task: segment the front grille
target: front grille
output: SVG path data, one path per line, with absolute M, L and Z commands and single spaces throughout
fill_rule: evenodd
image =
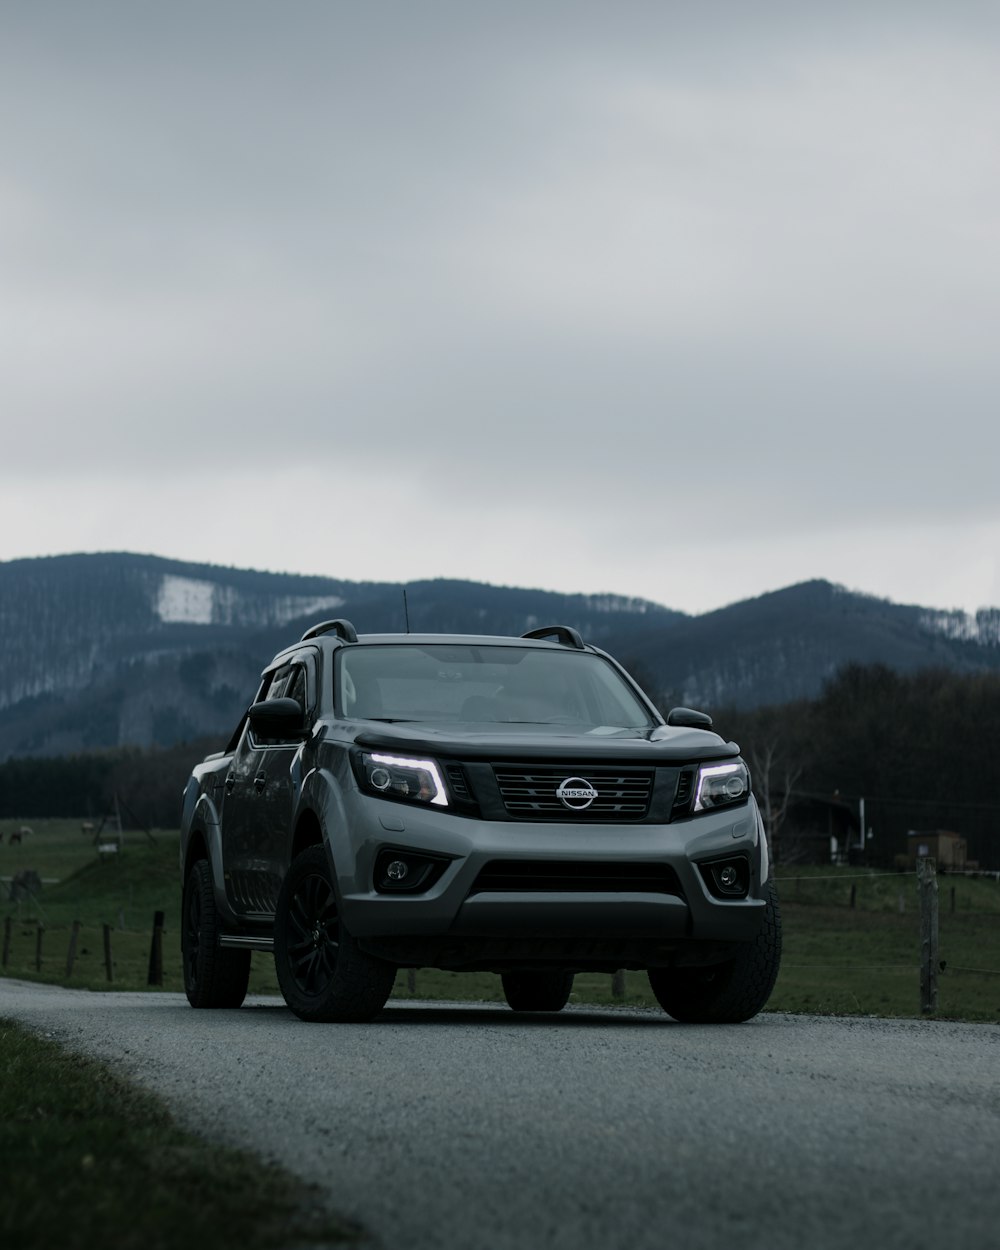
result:
M 680 896 L 682 892 L 676 873 L 669 865 L 653 862 L 569 861 L 547 860 L 494 860 L 488 862 L 479 873 L 470 893 L 499 892 L 591 892 L 614 893 L 661 893 Z
M 532 766 L 494 765 L 494 773 L 506 811 L 514 819 L 549 820 L 642 820 L 648 812 L 653 782 L 653 771 L 646 769 L 620 769 L 612 767 Z M 561 784 L 572 779 L 585 782 L 597 791 L 597 797 L 586 807 L 569 808 L 563 803 L 556 792 Z

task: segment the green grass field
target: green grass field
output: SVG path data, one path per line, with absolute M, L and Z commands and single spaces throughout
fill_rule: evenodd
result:
M 166 914 L 163 955 L 164 990 L 182 990 L 178 928 L 180 892 L 177 831 L 153 831 L 153 844 L 142 833 L 128 833 L 120 854 L 100 859 L 77 821 L 35 821 L 33 835 L 20 846 L 0 843 L 0 877 L 10 877 L 23 868 L 33 868 L 46 883 L 37 900 L 0 904 L 0 919 L 12 918 L 7 975 L 97 990 L 107 988 L 102 925 L 111 925 L 114 988 L 138 989 L 146 986 L 153 916 L 158 909 Z M 874 874 L 828 868 L 776 870 L 784 920 L 783 966 L 768 1009 L 809 1013 L 919 1016 L 919 924 L 915 878 L 907 874 Z M 995 878 L 961 878 L 939 877 L 940 946 L 945 968 L 939 979 L 939 1017 L 1000 1022 L 1000 885 Z M 452 1000 L 503 1001 L 499 976 L 418 970 L 412 992 L 405 971 L 398 975 L 394 996 Z M 576 978 L 572 1002 L 656 1005 L 643 973 L 628 973 L 624 1001 L 612 998 L 610 976 L 583 973 Z M 272 959 L 255 953 L 250 992 L 278 993 Z M 82 923 L 73 974 L 65 976 L 71 925 L 76 919 Z M 40 924 L 42 968 L 35 969 Z M 6 835 L 19 822 L 11 822 L 0 830 Z

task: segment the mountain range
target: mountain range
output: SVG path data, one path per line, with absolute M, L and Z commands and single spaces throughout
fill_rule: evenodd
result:
M 900 672 L 935 666 L 968 672 L 1000 668 L 1000 609 L 984 609 L 974 616 L 892 603 L 817 579 L 694 617 L 643 599 L 555 592 L 440 579 L 402 585 L 224 568 L 123 552 L 0 561 L 0 760 L 13 756 L 70 754 L 119 746 L 163 746 L 208 735 L 226 736 L 245 708 L 263 664 L 317 620 L 343 615 L 362 632 L 460 632 L 517 635 L 542 624 L 568 624 L 624 662 L 663 708 L 679 703 L 703 708 L 752 707 L 811 697 L 846 663 L 882 663 Z

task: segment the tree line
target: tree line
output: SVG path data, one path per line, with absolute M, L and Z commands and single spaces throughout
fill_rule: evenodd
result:
M 850 664 L 828 682 L 819 698 L 751 710 L 712 709 L 716 731 L 738 742 L 751 767 L 755 791 L 768 816 L 777 850 L 795 835 L 796 801 L 806 797 L 839 804 L 858 814 L 863 797 L 870 861 L 887 864 L 905 849 L 908 830 L 949 829 L 967 838 L 969 856 L 987 868 L 1000 869 L 1000 795 L 996 794 L 1000 752 L 1000 673 L 958 674 L 941 668 L 901 674 L 883 665 Z M 56 758 L 12 758 L 0 766 L 0 820 L 65 816 L 98 819 L 112 809 L 116 795 L 148 827 L 175 828 L 179 820 L 181 793 L 192 766 L 222 743 L 212 737 L 157 750 L 122 749 Z
M 1000 869 L 1000 796 L 997 791 L 997 762 L 1000 757 L 1000 673 L 963 674 L 938 668 L 901 674 L 883 665 L 849 664 L 827 682 L 819 698 L 748 711 L 723 709 L 713 713 L 718 732 L 739 742 L 750 765 L 758 799 L 771 799 L 773 833 L 778 841 L 794 838 L 794 803 L 808 797 L 846 804 L 859 820 L 863 798 L 868 861 L 888 867 L 907 849 L 907 831 L 952 830 L 967 839 L 969 856 L 985 868 Z
M 139 823 L 148 828 L 174 829 L 179 826 L 182 792 L 193 765 L 223 744 L 211 737 L 162 749 L 126 748 L 61 757 L 36 758 L 32 757 L 13 758 L 0 765 L 0 819 L 79 818 L 96 821 L 114 812 L 116 796 L 126 825 Z

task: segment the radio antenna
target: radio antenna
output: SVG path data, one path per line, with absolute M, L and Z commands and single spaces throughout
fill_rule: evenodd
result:
M 404 609 L 405 629 L 406 634 L 409 634 L 410 628 L 408 610 L 407 593 L 405 585 L 402 589 Z

